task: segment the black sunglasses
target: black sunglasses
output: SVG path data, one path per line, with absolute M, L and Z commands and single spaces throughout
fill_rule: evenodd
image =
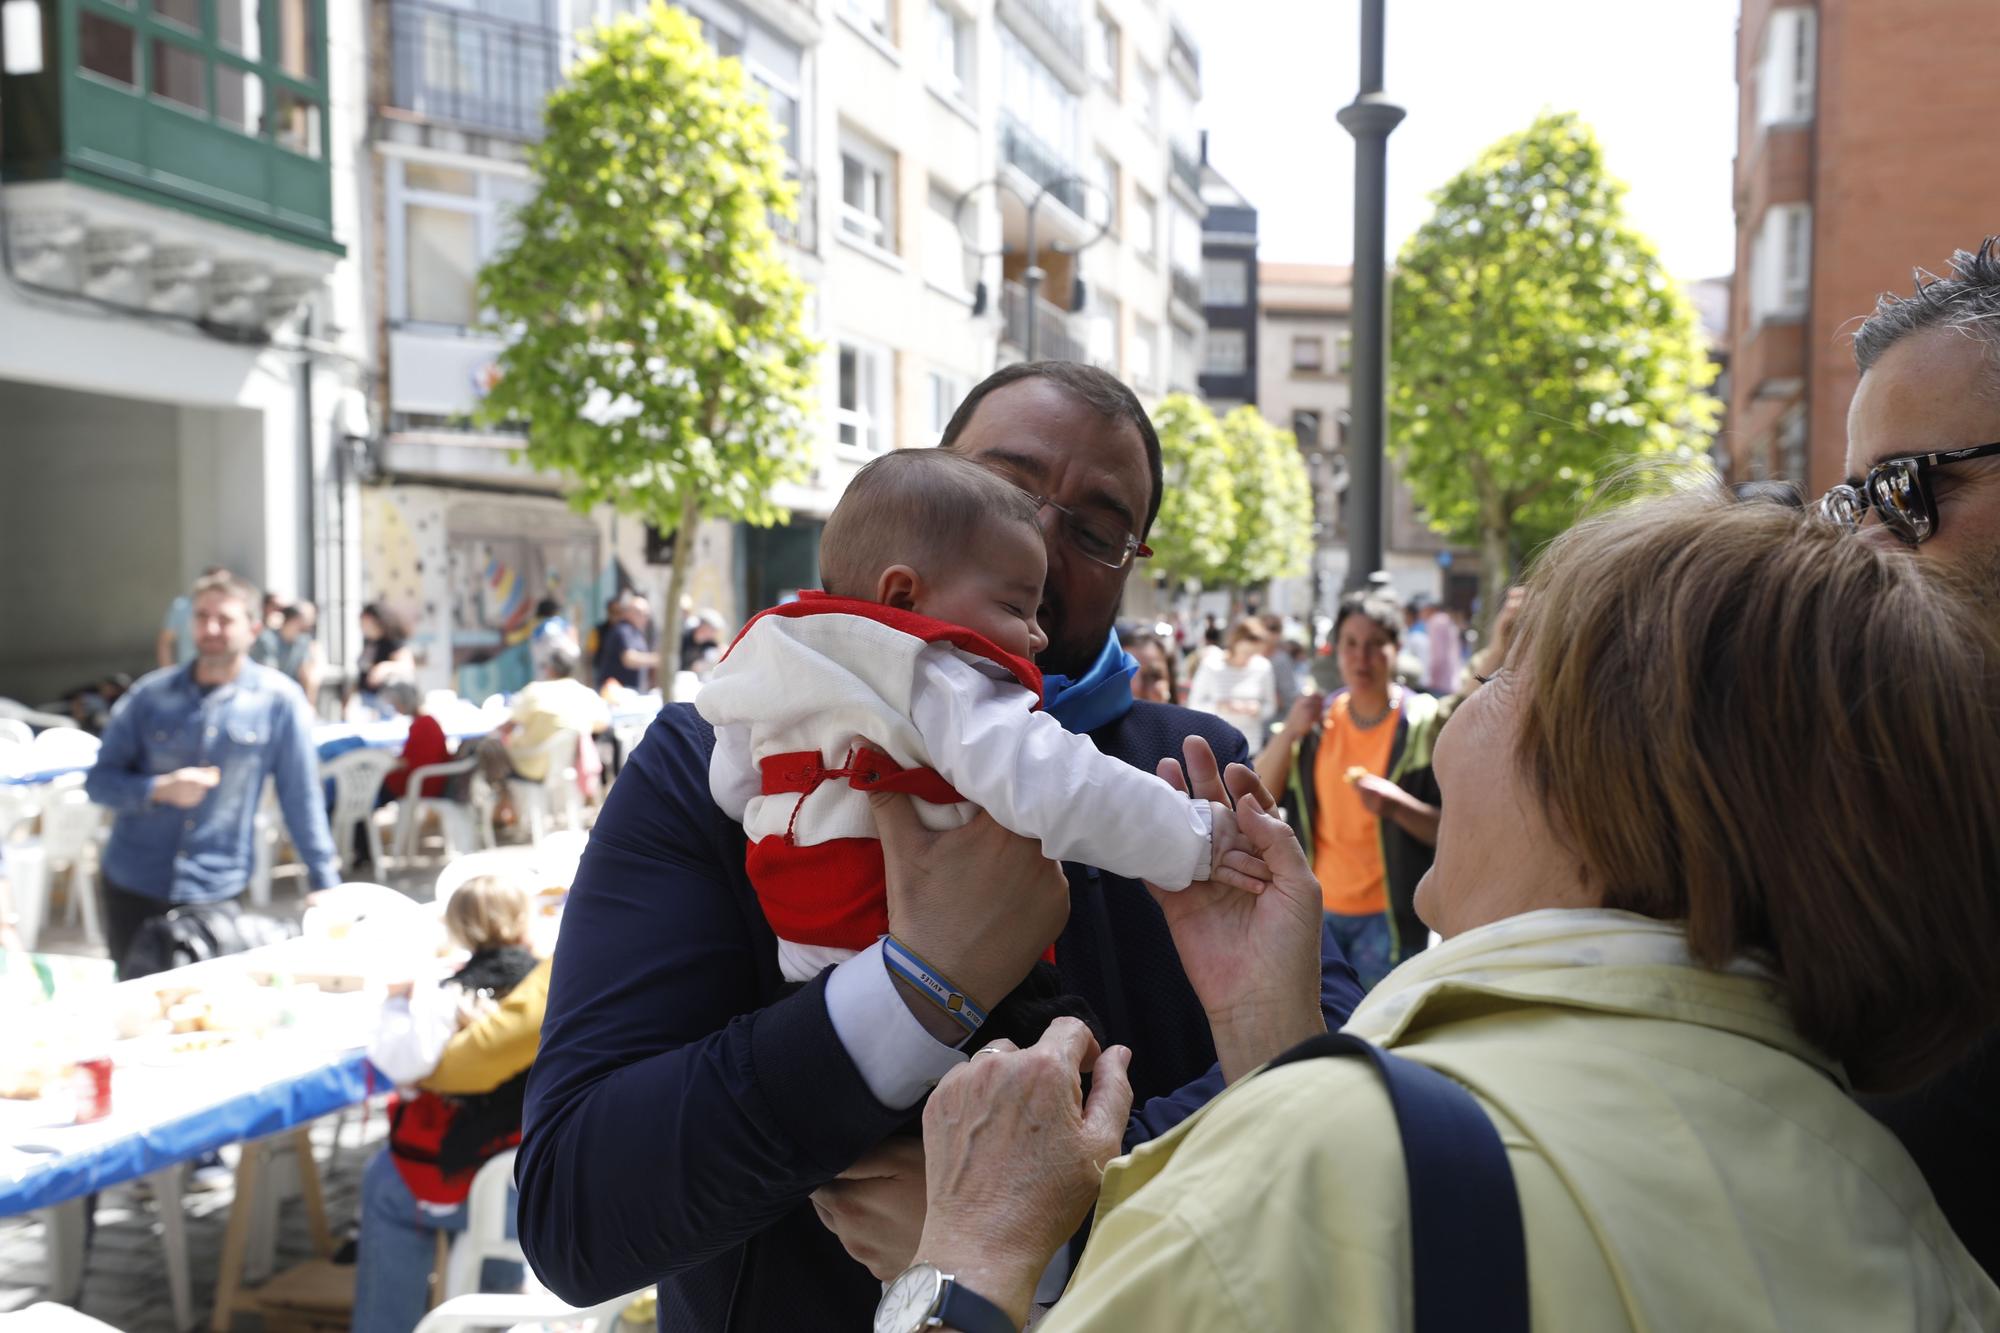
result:
M 1872 466 L 1859 487 L 1845 483 L 1835 486 L 1818 502 L 1817 511 L 1822 518 L 1850 531 L 1860 528 L 1871 508 L 1894 535 L 1913 547 L 1930 539 L 1937 532 L 1937 514 L 1931 483 L 1936 468 L 2000 454 L 2000 442 L 1965 448 L 1889 459 Z

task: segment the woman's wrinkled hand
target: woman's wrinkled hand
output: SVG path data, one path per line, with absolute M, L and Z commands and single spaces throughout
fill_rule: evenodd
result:
M 1236 831 L 1267 869 L 1270 885 L 1257 894 L 1209 880 L 1176 892 L 1151 888 L 1166 918 L 1184 970 L 1206 1012 L 1225 1076 L 1232 1081 L 1325 1027 L 1320 1005 L 1322 894 L 1290 826 L 1268 812 L 1276 804 L 1250 769 L 1235 764 L 1223 776 L 1205 740 L 1191 736 L 1183 747 L 1193 797 L 1234 803 Z M 1189 790 L 1177 764 L 1163 759 L 1158 774 L 1178 789 Z
M 927 1210 L 917 1258 L 956 1275 L 968 1288 L 1006 1310 L 1018 1325 L 1024 1322 L 1038 1278 L 1056 1252 L 1077 1231 L 1096 1200 L 1104 1166 L 1120 1151 L 1133 1097 L 1127 1075 L 1131 1053 L 1118 1045 L 1102 1052 L 1082 1021 L 1057 1018 L 1034 1046 L 1023 1050 L 1004 1040 L 994 1042 L 939 1082 L 924 1113 L 924 1148 L 927 1170 Z M 1083 1096 L 1083 1073 L 1093 1074 L 1089 1097 Z

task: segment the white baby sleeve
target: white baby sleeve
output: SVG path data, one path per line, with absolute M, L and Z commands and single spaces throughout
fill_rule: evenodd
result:
M 947 650 L 934 648 L 919 658 L 911 714 L 938 771 L 959 793 L 1015 833 L 1039 839 L 1051 859 L 1080 862 L 1123 877 L 1144 879 L 1165 889 L 1179 889 L 1210 875 L 1212 814 L 1209 802 L 1191 800 L 1158 777 L 1100 753 L 1088 737 L 1068 732 L 1048 713 L 1029 710 L 1034 697 L 1019 683 L 997 681 Z
M 742 823 L 749 801 L 761 792 L 761 774 L 752 756 L 750 729 L 747 723 L 726 723 L 715 726 L 715 744 L 711 755 L 710 770 L 711 797 L 731 820 Z

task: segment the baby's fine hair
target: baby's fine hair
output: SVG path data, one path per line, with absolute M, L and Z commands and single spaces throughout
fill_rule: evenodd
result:
M 1039 510 L 1033 498 L 994 472 L 959 455 L 934 448 L 895 451 L 872 460 L 854 476 L 825 526 L 820 547 L 821 578 L 828 594 L 872 601 L 881 571 L 897 564 L 908 564 L 934 579 L 950 571 L 973 548 L 972 537 L 988 522 L 1018 521 L 1034 525 Z

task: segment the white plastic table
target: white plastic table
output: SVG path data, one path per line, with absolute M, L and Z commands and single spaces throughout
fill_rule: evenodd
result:
M 46 1222 L 52 1299 L 73 1303 L 81 1284 L 84 1200 L 101 1189 L 140 1178 L 150 1181 L 160 1208 L 170 1290 L 178 1328 L 188 1328 L 193 1319 L 179 1191 L 180 1165 L 229 1143 L 253 1141 L 293 1130 L 361 1101 L 387 1085 L 369 1070 L 364 1053 L 379 1013 L 379 992 L 361 991 L 345 994 L 298 993 L 292 999 L 297 1021 L 256 1036 L 243 1033 L 212 1049 L 176 1054 L 156 1037 L 113 1043 L 112 1114 L 94 1123 L 74 1125 L 74 1098 L 63 1090 L 32 1101 L 0 1101 L 0 1216 L 34 1211 Z M 312 943 L 295 940 L 107 988 L 112 999 L 123 988 L 209 987 L 255 970 L 289 971 Z M 308 1162 L 300 1163 L 310 1206 L 318 1184 Z

